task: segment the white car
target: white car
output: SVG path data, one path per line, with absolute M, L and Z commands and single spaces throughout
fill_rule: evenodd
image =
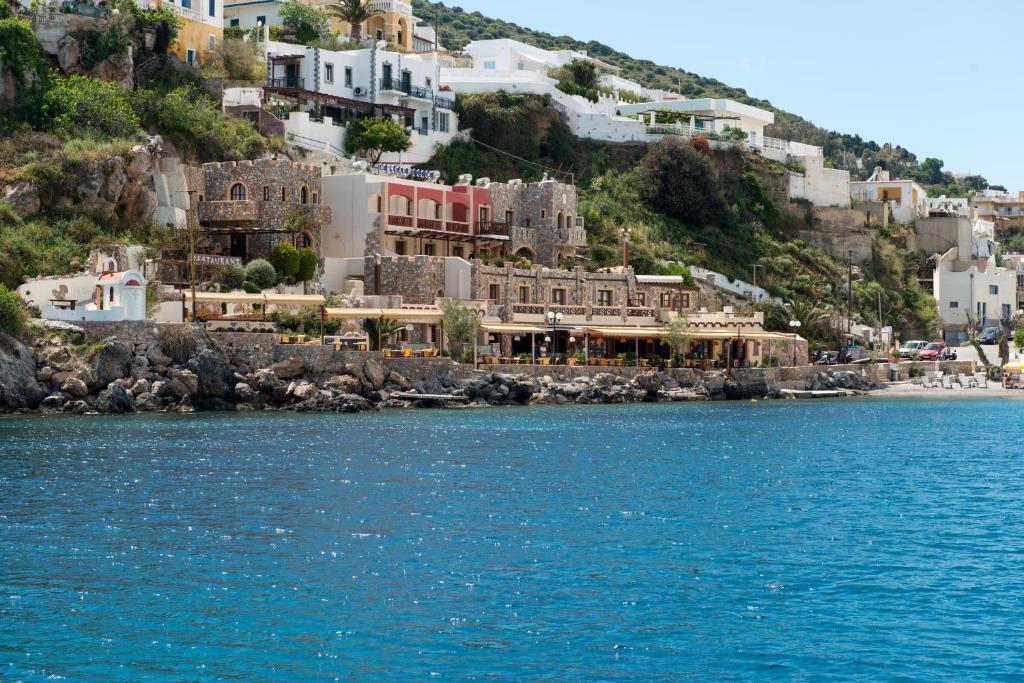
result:
M 901 358 L 909 358 L 918 353 L 926 347 L 929 342 L 920 340 L 906 341 L 898 350 L 898 353 Z

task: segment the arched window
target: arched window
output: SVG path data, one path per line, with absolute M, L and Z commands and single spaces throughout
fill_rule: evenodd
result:
M 242 201 L 246 200 L 246 189 L 244 185 L 240 183 L 236 183 L 230 187 L 230 200 L 235 201 Z
M 301 237 L 301 248 L 312 248 L 313 244 L 312 237 L 307 233 L 303 233 Z
M 557 219 L 557 226 L 559 230 L 565 227 L 565 217 L 563 213 L 559 212 Z
M 300 204 L 305 205 L 308 203 L 308 190 L 304 185 L 300 190 Z

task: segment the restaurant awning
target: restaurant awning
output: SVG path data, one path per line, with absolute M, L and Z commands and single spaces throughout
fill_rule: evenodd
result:
M 433 323 L 440 322 L 444 317 L 439 309 L 391 309 L 369 308 L 324 308 L 325 317 L 331 319 L 377 319 L 382 318 L 394 320 L 399 322 L 416 323 Z
M 215 292 L 197 292 L 195 296 L 195 303 L 255 305 L 283 305 L 306 306 L 321 306 L 326 302 L 325 297 L 321 295 L 275 294 L 253 294 L 242 292 L 219 293 Z M 192 301 L 192 293 L 186 289 L 183 293 L 185 300 Z
M 525 334 L 541 334 L 545 332 L 545 328 L 540 327 L 527 324 L 512 324 L 490 323 L 483 323 L 480 327 L 482 331 L 491 334 L 514 334 L 518 335 Z
M 748 330 L 723 328 L 714 330 L 708 329 L 692 328 L 687 330 L 686 335 L 692 340 L 713 340 L 734 339 L 738 338 L 758 341 L 771 340 L 789 340 L 798 339 L 797 335 L 759 330 Z M 665 328 L 659 327 L 642 328 L 634 327 L 591 327 L 586 329 L 591 336 L 618 338 L 662 338 L 668 335 Z

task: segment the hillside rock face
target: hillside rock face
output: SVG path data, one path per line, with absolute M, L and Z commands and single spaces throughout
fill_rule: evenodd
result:
M 44 393 L 36 381 L 36 363 L 31 349 L 13 337 L 0 333 L 0 412 L 9 412 L 17 410 L 37 408 L 44 397 Z

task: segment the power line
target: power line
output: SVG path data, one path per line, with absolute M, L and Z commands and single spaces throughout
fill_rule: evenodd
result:
M 567 172 L 550 167 L 544 165 L 519 156 L 501 149 L 492 145 L 483 142 L 467 135 L 468 139 L 475 143 L 529 165 L 564 176 L 569 176 L 571 180 L 571 184 L 575 185 L 575 174 L 571 172 Z

